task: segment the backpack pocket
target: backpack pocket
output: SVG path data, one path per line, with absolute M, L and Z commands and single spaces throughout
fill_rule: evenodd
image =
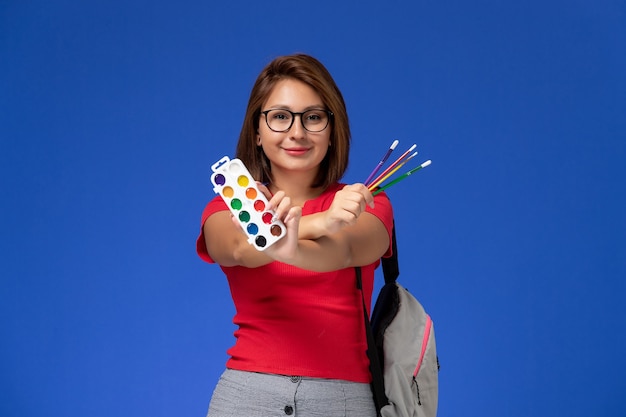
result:
M 421 348 L 417 364 L 413 373 L 412 389 L 416 399 L 417 403 L 416 411 L 414 415 L 417 417 L 428 416 L 435 416 L 438 404 L 438 380 L 439 364 L 436 349 L 433 321 L 427 314 L 426 316 Z

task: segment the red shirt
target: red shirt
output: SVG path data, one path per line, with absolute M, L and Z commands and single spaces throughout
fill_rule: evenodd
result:
M 231 356 L 226 365 L 230 369 L 258 372 L 336 379 L 367 383 L 371 380 L 366 352 L 367 344 L 363 320 L 361 294 L 357 291 L 354 267 L 323 273 L 309 271 L 275 261 L 254 269 L 239 266 L 222 268 L 227 277 L 236 311 L 233 321 L 239 327 L 234 333 L 237 343 L 226 352 Z M 374 214 L 383 222 L 391 238 L 393 218 L 392 207 L 386 195 L 382 193 L 375 196 L 375 209 L 367 207 L 367 212 Z M 335 184 L 314 200 L 307 201 L 303 208 L 303 215 L 324 211 L 330 206 L 336 191 L 342 188 L 344 184 Z M 376 262 L 362 267 L 363 287 L 367 306 L 371 303 L 375 268 L 380 264 Z M 210 215 L 218 211 L 228 210 L 222 199 L 218 196 L 207 205 L 202 216 L 201 227 Z M 197 252 L 204 261 L 214 263 L 207 251 L 202 230 L 197 241 Z

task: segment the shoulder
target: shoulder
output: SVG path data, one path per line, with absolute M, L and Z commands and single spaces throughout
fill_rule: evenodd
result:
M 208 253 L 206 245 L 205 237 L 204 232 L 204 225 L 207 219 L 213 214 L 220 211 L 227 211 L 228 207 L 220 196 L 215 196 L 205 207 L 202 214 L 199 234 L 196 240 L 196 250 L 201 259 L 207 262 L 212 263 L 214 262 Z
M 394 217 L 392 204 L 387 195 L 383 192 L 382 192 L 374 196 L 374 208 L 366 207 L 366 212 L 371 214 L 378 218 L 384 226 L 389 237 L 389 243 L 392 239 L 392 233 L 394 222 Z M 384 256 L 386 257 L 391 255 L 391 246 Z
M 202 214 L 201 219 L 201 225 L 205 225 L 204 224 L 210 215 L 220 211 L 227 211 L 228 207 L 222 198 L 218 195 L 213 198 L 205 207 Z

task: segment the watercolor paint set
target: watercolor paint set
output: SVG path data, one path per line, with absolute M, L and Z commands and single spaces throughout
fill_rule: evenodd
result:
M 286 228 L 282 221 L 276 218 L 273 210 L 268 210 L 268 201 L 261 191 L 257 188 L 256 182 L 240 159 L 231 159 L 226 155 L 211 166 L 213 173 L 210 179 L 214 186 L 213 190 L 222 197 L 231 212 L 239 222 L 248 237 L 248 242 L 260 251 L 265 250 L 284 236 L 286 232 Z

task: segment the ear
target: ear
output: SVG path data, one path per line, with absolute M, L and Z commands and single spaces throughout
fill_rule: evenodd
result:
M 260 135 L 257 135 L 257 137 L 256 142 L 257 146 L 261 146 L 261 139 Z

